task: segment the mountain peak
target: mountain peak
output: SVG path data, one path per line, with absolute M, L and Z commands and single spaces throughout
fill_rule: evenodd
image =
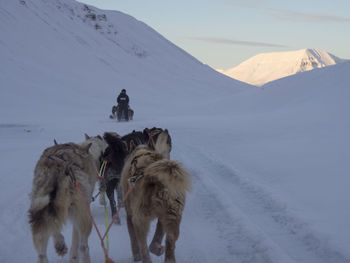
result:
M 227 70 L 223 72 L 224 74 L 247 83 L 258 86 L 261 86 L 271 81 L 298 73 L 340 63 L 346 61 L 327 52 L 313 48 L 307 48 L 293 51 L 262 53 L 252 57 L 242 63 L 236 67 Z

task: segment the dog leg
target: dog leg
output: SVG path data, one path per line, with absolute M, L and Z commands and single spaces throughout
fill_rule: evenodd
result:
M 72 244 L 70 250 L 70 258 L 69 263 L 78 263 L 79 261 L 79 256 L 78 251 L 80 236 L 79 238 L 79 233 L 76 227 L 73 224 L 72 239 Z
M 90 255 L 89 254 L 88 237 L 89 236 L 83 235 L 81 237 L 80 247 L 80 251 L 82 255 L 82 262 L 87 263 L 91 263 Z
M 164 263 L 174 263 L 176 262 L 175 257 L 175 244 L 178 238 L 179 234 L 179 222 L 173 222 L 167 225 L 166 233 L 167 231 L 166 240 L 165 259 Z
M 164 262 L 167 263 L 174 263 L 176 262 L 175 257 L 175 242 L 176 242 L 173 237 L 169 237 L 167 234 L 166 243 L 165 260 Z
M 100 205 L 104 205 L 104 200 L 106 189 L 106 181 L 105 179 L 101 179 L 100 181 L 99 179 L 99 192 L 100 190 L 99 201 Z
M 156 230 L 152 241 L 149 247 L 150 252 L 158 256 L 162 255 L 164 252 L 164 246 L 161 245 L 164 236 L 164 232 L 162 224 L 158 219 Z
M 79 250 L 81 254 L 81 261 L 85 263 L 90 263 L 91 261 L 89 253 L 88 238 L 91 232 L 92 228 L 92 222 L 85 210 L 84 211 L 80 211 L 79 216 L 79 221 L 78 219 L 79 225 L 80 243 Z
M 39 233 L 34 235 L 33 234 L 34 239 L 34 243 L 37 251 L 38 253 L 38 262 L 41 263 L 47 263 L 49 262 L 47 256 L 47 248 L 49 236 L 44 234 Z
M 118 184 L 117 189 L 117 197 L 118 205 L 122 205 L 121 204 L 123 200 L 123 194 L 121 184 Z
M 112 212 L 112 216 L 113 218 L 116 213 L 116 204 L 114 196 L 114 190 L 115 190 L 118 183 L 118 181 L 117 179 L 113 179 L 107 183 L 107 188 L 106 190 L 107 196 L 110 202 L 111 212 Z M 119 216 L 118 216 L 115 222 L 118 224 L 120 224 L 120 220 Z
M 150 221 L 146 218 L 138 218 L 137 222 L 133 221 L 136 236 L 140 250 L 142 261 L 144 263 L 152 263 L 149 252 L 147 244 L 147 236 L 149 228 Z
M 138 243 L 136 237 L 134 226 L 132 222 L 132 220 L 131 216 L 127 215 L 127 225 L 130 239 L 132 251 L 134 259 L 134 261 L 141 261 L 141 257 L 139 248 Z
M 64 256 L 67 252 L 67 247 L 65 243 L 64 236 L 59 232 L 55 232 L 53 236 L 55 249 L 57 254 L 60 256 Z

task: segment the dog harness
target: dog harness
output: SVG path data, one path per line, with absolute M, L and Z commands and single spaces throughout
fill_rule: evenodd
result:
M 129 183 L 134 185 L 138 182 L 137 181 L 144 177 L 144 170 L 146 167 L 147 166 L 137 167 L 137 165 L 138 159 L 144 156 L 149 156 L 155 161 L 162 159 L 162 156 L 159 154 L 152 152 L 146 152 L 148 153 L 143 153 L 138 155 L 134 157 L 131 163 L 130 172 L 133 176 L 132 176 L 128 179 Z

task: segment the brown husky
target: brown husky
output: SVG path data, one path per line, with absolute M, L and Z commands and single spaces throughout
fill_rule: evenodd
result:
M 186 191 L 190 191 L 190 176 L 179 163 L 168 159 L 171 148 L 168 131 L 166 130 L 159 134 L 156 145 L 151 139 L 148 146 L 142 145 L 136 147 L 126 159 L 122 174 L 122 184 L 124 197 L 128 191 L 131 182 L 134 184 L 134 189 L 128 197 L 125 204 L 127 215 L 127 222 L 133 255 L 135 261 L 142 260 L 143 263 L 152 263 L 149 252 L 150 251 L 158 256 L 164 253 L 164 248 L 161 244 L 165 233 L 166 235 L 165 258 L 166 263 L 175 262 L 175 243 L 178 238 L 180 224 L 185 203 Z M 149 229 L 150 222 L 156 218 L 158 219 L 157 228 L 149 250 L 147 246 L 147 236 Z
M 70 263 L 79 262 L 78 248 L 80 250 L 82 262 L 86 263 L 90 262 L 88 243 L 88 238 L 92 228 L 92 223 L 84 204 L 74 184 L 76 181 L 80 186 L 80 190 L 87 203 L 90 204 L 94 187 L 97 180 L 97 170 L 99 166 L 100 158 L 107 145 L 105 141 L 100 136 L 89 138 L 86 134 L 86 141 L 80 144 L 71 143 L 59 144 L 55 141 L 55 145 L 46 149 L 40 158 L 35 168 L 34 174 L 33 187 L 31 195 L 31 205 L 29 211 L 29 216 L 34 245 L 38 255 L 38 262 L 43 263 L 48 262 L 46 250 L 49 238 L 53 236 L 55 248 L 58 255 L 62 256 L 67 253 L 67 248 L 61 230 L 68 218 L 73 222 L 73 228 L 72 245 L 70 251 Z

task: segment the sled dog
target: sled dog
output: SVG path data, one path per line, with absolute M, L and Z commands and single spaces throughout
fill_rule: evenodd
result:
M 134 109 L 133 111 L 130 107 L 128 110 L 128 114 L 129 120 L 133 120 L 134 113 Z
M 128 153 L 127 144 L 117 133 L 107 132 L 103 136 L 108 145 L 103 156 L 103 160 L 107 161 L 104 175 L 104 179 L 100 183 L 100 192 L 102 191 L 100 197 L 103 197 L 105 191 L 109 200 L 112 214 L 112 218 L 116 213 L 117 209 L 115 200 L 114 195 L 114 191 L 118 188 L 120 180 L 121 171 L 124 165 L 124 160 L 129 152 Z M 121 191 L 117 191 L 118 203 L 121 202 L 122 196 Z M 121 218 L 117 217 L 115 222 L 120 225 L 120 219 Z
M 175 243 L 179 236 L 179 228 L 185 203 L 186 193 L 191 187 L 190 180 L 190 176 L 180 163 L 168 159 L 170 154 L 171 146 L 168 131 L 166 130 L 159 133 L 158 138 L 155 144 L 151 138 L 148 145 L 140 145 L 133 149 L 132 153 L 126 158 L 121 180 L 124 197 L 130 188 L 130 183 L 134 183 L 134 188 L 126 200 L 125 205 L 127 216 L 127 223 L 131 244 L 134 261 L 138 261 L 142 260 L 143 263 L 152 263 L 149 251 L 159 256 L 165 252 L 165 263 L 171 263 L 175 262 Z M 158 219 L 157 227 L 152 241 L 148 249 L 147 245 L 147 238 L 150 222 L 154 219 Z M 165 249 L 161 244 L 166 233 Z
M 70 250 L 70 263 L 79 262 L 79 257 L 81 256 L 81 262 L 89 263 L 90 259 L 88 243 L 88 238 L 92 228 L 92 223 L 84 204 L 73 182 L 77 182 L 80 186 L 80 190 L 86 202 L 90 204 L 95 183 L 98 179 L 97 174 L 101 156 L 107 146 L 106 142 L 99 136 L 90 138 L 86 134 L 86 140 L 79 144 L 71 143 L 57 144 L 55 140 L 55 145 L 46 149 L 43 153 L 36 165 L 34 172 L 33 186 L 31 194 L 31 203 L 29 211 L 29 221 L 32 233 L 34 246 L 38 254 L 38 262 L 43 263 L 48 262 L 47 253 L 46 251 L 49 238 L 53 236 L 54 244 L 57 254 L 61 256 L 67 253 L 67 248 L 61 230 L 67 219 L 71 220 L 73 225 L 72 244 Z M 81 255 L 78 254 L 79 249 Z
M 115 200 L 114 195 L 114 191 L 117 191 L 118 204 L 120 204 L 123 196 L 120 185 L 121 171 L 124 165 L 124 160 L 126 155 L 130 153 L 130 145 L 132 141 L 135 146 L 142 144 L 146 144 L 149 142 L 149 138 L 152 137 L 153 142 L 157 144 L 159 134 L 163 131 L 163 129 L 154 127 L 150 129 L 146 128 L 142 131 L 137 131 L 133 130 L 132 132 L 121 137 L 115 132 L 107 132 L 103 135 L 105 140 L 108 144 L 108 147 L 103 155 L 103 159 L 107 161 L 104 179 L 101 183 L 100 191 L 105 191 L 107 195 L 111 207 L 112 217 L 115 215 L 117 209 Z M 168 132 L 166 136 L 162 136 L 167 139 L 171 148 L 171 138 Z M 115 222 L 120 225 L 120 219 L 118 216 Z M 165 143 L 161 140 L 158 145 L 162 145 Z M 169 151 L 166 148 L 165 152 Z

